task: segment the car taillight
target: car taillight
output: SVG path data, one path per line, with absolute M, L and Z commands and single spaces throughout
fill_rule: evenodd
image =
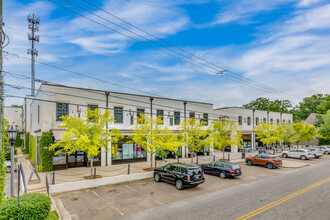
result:
M 229 170 L 229 173 L 235 173 L 235 171 L 233 170 Z
M 187 181 L 190 181 L 190 176 L 188 175 L 187 177 Z
M 307 153 L 307 155 L 312 155 L 312 153 Z

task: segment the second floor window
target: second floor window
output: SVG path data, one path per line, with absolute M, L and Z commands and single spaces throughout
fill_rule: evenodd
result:
M 173 121 L 174 121 L 172 116 L 171 118 L 170 116 L 169 121 L 170 126 L 173 126 Z
M 241 125 L 242 125 L 242 116 L 238 116 L 238 124 Z
M 283 119 L 283 123 L 285 123 L 285 119 Z
M 277 119 L 277 125 L 279 125 L 280 121 L 281 120 Z
M 291 120 L 288 120 L 288 124 L 292 123 L 291 122 Z
M 140 109 L 142 108 L 139 109 L 138 107 L 137 112 L 137 118 L 141 118 L 142 117 L 140 116 L 145 114 L 145 109 Z
M 190 112 L 189 114 L 189 118 L 194 119 L 195 117 L 195 112 Z
M 270 123 L 273 123 L 273 118 L 271 118 L 270 121 Z
M 93 111 L 98 108 L 98 105 L 88 105 L 88 109 L 93 110 Z
M 259 118 L 257 116 L 256 121 L 256 126 L 258 126 L 259 122 Z
M 203 119 L 202 120 L 206 123 L 205 126 L 208 125 L 208 114 L 207 113 L 203 113 Z
M 162 124 L 164 124 L 164 120 L 163 122 L 164 118 L 164 111 L 162 110 L 157 110 L 157 119 L 159 117 L 162 121 L 161 125 Z
M 263 122 L 266 123 L 266 118 L 263 118 Z
M 115 123 L 123 123 L 123 107 L 114 107 L 114 115 Z
M 180 123 L 180 112 L 174 112 L 174 123 L 175 125 L 179 125 Z
M 247 117 L 247 125 L 251 125 L 251 117 Z
M 67 115 L 68 115 L 69 109 L 69 104 L 67 103 L 56 103 L 56 120 L 58 121 L 62 121 L 61 117 Z

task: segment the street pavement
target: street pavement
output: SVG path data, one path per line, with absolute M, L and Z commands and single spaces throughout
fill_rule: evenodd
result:
M 330 220 L 330 214 L 329 210 L 330 204 L 330 160 L 324 160 L 318 164 L 314 162 L 309 163 L 312 165 L 303 168 L 290 170 L 290 171 L 227 188 L 222 189 L 170 203 L 155 207 L 129 215 L 124 215 L 115 219 L 121 220 L 132 219 L 139 219 L 143 220 L 154 219 L 187 219 L 191 220 L 208 219 L 265 219 L 269 220 L 274 219 L 305 219 Z

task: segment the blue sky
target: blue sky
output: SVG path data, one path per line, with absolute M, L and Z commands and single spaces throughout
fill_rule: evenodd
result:
M 330 2 L 319 0 L 220 0 L 216 1 L 200 0 L 179 0 L 173 1 L 151 0 L 135 0 L 127 1 L 115 0 L 88 0 L 101 8 L 190 53 L 185 55 L 188 63 L 144 45 L 151 43 L 73 6 L 64 0 L 52 0 L 58 3 L 112 28 L 142 41 L 137 42 L 78 16 L 61 8 L 46 0 L 12 0 L 4 2 L 4 30 L 10 38 L 10 43 L 4 50 L 27 57 L 26 51 L 30 46 L 27 36 L 28 31 L 26 17 L 30 13 L 34 13 L 40 17 L 40 42 L 36 46 L 39 52 L 37 60 L 74 71 L 124 85 L 129 87 L 166 97 L 214 103 L 215 107 L 239 106 L 260 97 L 288 99 L 295 104 L 303 97 L 318 93 L 330 93 Z M 36 64 L 36 78 L 62 84 L 132 93 L 139 92 L 110 84 L 103 83 L 38 64 Z M 30 76 L 30 62 L 7 54 L 4 58 L 4 71 Z M 69 0 L 144 37 L 151 38 L 144 33 L 79 0 Z M 13 78 L 6 73 L 5 83 L 29 87 L 30 80 Z M 29 94 L 29 90 L 18 90 L 6 87 L 7 94 L 23 95 Z M 218 66 L 210 69 L 205 62 L 200 60 L 196 64 L 192 59 L 199 59 L 191 55 L 202 58 Z M 6 98 L 5 105 L 22 104 L 21 99 Z M 169 44 L 166 50 L 169 54 L 175 52 L 184 53 Z M 224 77 L 215 74 L 222 68 L 229 70 Z M 272 91 L 262 88 L 263 85 L 270 87 Z M 158 39 L 152 38 L 157 43 L 164 43 Z M 253 85 L 247 79 L 257 81 Z M 234 76 L 236 80 L 230 80 Z

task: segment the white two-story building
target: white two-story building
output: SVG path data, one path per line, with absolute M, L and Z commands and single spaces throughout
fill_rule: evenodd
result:
M 180 128 L 180 124 L 185 118 L 192 117 L 209 122 L 213 113 L 213 104 L 165 98 L 154 97 L 90 89 L 72 87 L 55 84 L 47 84 L 43 83 L 40 87 L 35 96 L 36 97 L 27 96 L 23 108 L 24 116 L 25 125 L 24 123 L 25 130 L 38 139 L 44 131 L 51 131 L 54 137 L 54 141 L 59 141 L 64 130 L 58 127 L 62 122 L 60 116 L 77 114 L 79 118 L 86 114 L 88 108 L 93 109 L 98 108 L 102 110 L 109 109 L 112 113 L 115 119 L 115 123 L 109 124 L 109 128 L 116 128 L 120 130 L 124 136 L 122 143 L 111 143 L 111 151 L 101 153 L 94 161 L 96 165 L 108 166 L 114 164 L 129 162 L 145 161 L 150 159 L 148 154 L 138 145 L 123 141 L 132 134 L 132 130 L 137 116 L 142 113 L 147 114 L 152 114 L 154 118 L 161 115 L 164 119 L 164 125 L 177 132 Z M 53 164 L 55 169 L 82 166 L 87 166 L 89 162 L 84 152 L 78 151 L 74 154 L 70 155 L 62 154 L 54 156 Z M 182 157 L 186 156 L 188 150 L 183 147 L 181 150 Z

